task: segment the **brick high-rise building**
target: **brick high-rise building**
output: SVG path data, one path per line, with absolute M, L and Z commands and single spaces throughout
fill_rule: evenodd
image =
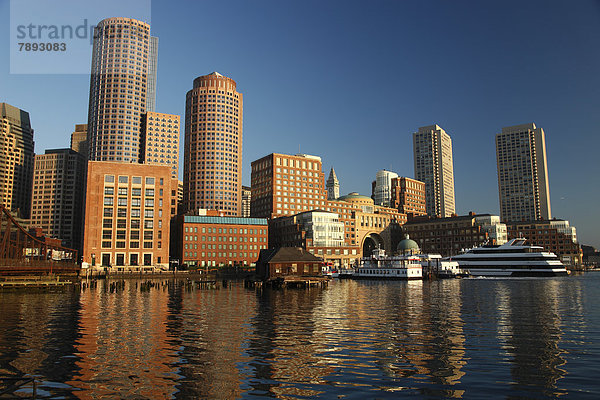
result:
M 273 153 L 251 163 L 252 170 L 251 175 L 251 216 L 255 217 L 272 218 L 297 214 L 301 212 L 325 207 L 327 199 L 327 192 L 324 185 L 324 175 L 322 171 L 321 157 L 301 154 L 289 155 Z
M 414 165 L 416 179 L 425 183 L 426 197 L 426 208 L 428 216 L 449 217 L 455 214 L 455 201 L 453 167 L 452 142 L 450 137 L 438 124 L 419 128 L 413 135 Z
M 0 201 L 9 209 L 14 212 L 18 212 L 20 218 L 29 218 L 32 182 L 33 178 L 34 151 L 33 130 L 30 123 L 29 114 L 25 111 L 5 103 L 0 103 Z
M 86 160 L 88 157 L 88 148 L 89 142 L 87 139 L 87 124 L 75 124 L 75 131 L 71 135 L 71 141 L 70 148 L 84 156 Z
M 89 161 L 88 165 L 83 256 L 83 261 L 93 266 L 115 267 L 117 271 L 135 270 L 141 266 L 168 269 L 169 257 L 170 222 L 176 211 L 177 180 L 172 178 L 170 166 L 160 165 L 131 164 Z
M 83 231 L 84 201 L 87 163 L 84 155 L 71 149 L 54 149 L 45 151 L 45 154 L 35 155 L 35 165 L 31 206 L 31 218 L 30 227 L 40 227 L 43 233 L 50 237 L 61 239 L 64 246 L 81 251 Z
M 551 216 L 545 138 L 543 128 L 539 128 L 533 123 L 502 128 L 502 133 L 496 135 L 496 142 L 498 177 L 500 209 L 501 219 L 506 222 L 514 222 L 538 220 L 549 220 Z
M 237 91 L 235 81 L 216 72 L 194 79 L 193 88 L 186 95 L 185 133 L 183 180 L 184 184 L 184 198 L 183 207 L 185 211 L 204 209 L 222 210 L 227 216 L 240 216 L 242 212 L 242 133 L 243 111 L 243 95 Z
M 150 93 L 155 85 L 156 64 L 157 44 L 150 35 L 150 26 L 146 23 L 132 18 L 107 18 L 99 22 L 95 29 L 92 57 L 88 122 L 89 160 L 98 161 L 111 161 L 131 163 L 139 163 L 140 153 L 141 115 L 154 106 L 148 102 L 154 96 Z
M 142 115 L 141 147 L 140 162 L 145 164 L 162 165 L 170 165 L 172 169 L 172 176 L 177 179 L 179 168 L 179 146 L 180 116 L 176 115 L 153 112 L 148 112 Z
M 417 180 L 405 177 L 398 177 L 391 180 L 391 200 L 390 207 L 400 210 L 398 211 L 411 217 L 417 216 L 426 215 L 426 206 L 425 183 Z

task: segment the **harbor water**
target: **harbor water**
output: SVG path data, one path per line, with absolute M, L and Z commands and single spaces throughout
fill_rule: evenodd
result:
M 38 398 L 125 398 L 176 399 L 199 398 L 222 399 L 265 397 L 293 399 L 306 398 L 380 399 L 404 397 L 431 398 L 600 398 L 600 272 L 567 277 L 528 279 L 473 279 L 430 281 L 332 281 L 327 288 L 263 290 L 245 289 L 242 282 L 232 282 L 218 289 L 198 289 L 181 280 L 158 279 L 150 285 L 141 280 L 124 280 L 117 285 L 100 280 L 95 287 L 46 290 L 0 291 L 0 376 L 35 376 Z M 16 395 L 31 395 L 31 386 L 25 385 Z

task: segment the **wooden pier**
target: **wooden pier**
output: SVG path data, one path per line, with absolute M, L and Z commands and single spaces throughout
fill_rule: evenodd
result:
M 42 275 L 40 276 L 10 276 L 0 277 L 0 289 L 27 288 L 40 288 L 63 287 L 74 284 L 70 281 L 60 280 L 60 276 L 52 275 Z
M 263 287 L 278 288 L 304 288 L 319 287 L 323 288 L 328 286 L 330 278 L 326 277 L 306 276 L 287 276 L 270 279 L 265 281 L 247 279 L 244 282 L 244 287 L 251 288 L 262 289 Z

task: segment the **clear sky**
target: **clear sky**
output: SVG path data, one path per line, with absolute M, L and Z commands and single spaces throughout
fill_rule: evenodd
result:
M 546 132 L 552 214 L 577 226 L 580 242 L 600 247 L 600 134 L 600 2 L 592 0 L 560 1 L 304 1 L 152 1 L 152 34 L 159 37 L 157 111 L 184 115 L 185 97 L 195 77 L 216 71 L 237 80 L 238 90 L 244 94 L 244 140 L 243 183 L 250 181 L 250 162 L 272 152 L 321 155 L 326 175 L 333 165 L 341 182 L 341 193 L 356 191 L 368 195 L 377 169 L 390 169 L 403 176 L 414 176 L 412 154 L 412 133 L 422 126 L 437 123 L 452 136 L 457 213 L 499 213 L 494 137 L 504 126 L 534 122 Z M 8 0 L 0 0 L 0 100 L 29 111 L 34 129 L 37 154 L 48 148 L 67 147 L 75 123 L 87 123 L 89 75 L 17 75 L 9 73 L 8 40 Z

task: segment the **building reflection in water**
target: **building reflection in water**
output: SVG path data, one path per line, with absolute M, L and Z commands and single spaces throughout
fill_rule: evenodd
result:
M 395 397 L 397 392 L 430 397 L 458 398 L 502 391 L 509 397 L 556 397 L 568 393 L 564 381 L 574 348 L 584 352 L 591 342 L 580 281 L 554 279 L 516 280 L 454 280 L 431 282 L 332 281 L 328 289 L 247 291 L 239 284 L 216 290 L 192 290 L 184 281 L 164 280 L 151 290 L 141 291 L 137 280 L 125 281 L 123 289 L 109 290 L 110 281 L 99 281 L 98 288 L 54 293 L 0 292 L 0 374 L 20 376 L 26 374 L 42 376 L 41 390 L 55 397 L 104 398 L 228 398 L 263 396 L 286 398 L 351 396 L 358 392 L 367 397 Z
M 72 393 L 82 399 L 102 397 L 127 398 L 167 398 L 175 392 L 174 381 L 176 377 L 172 372 L 170 363 L 176 359 L 175 350 L 168 346 L 167 334 L 168 299 L 162 292 L 169 286 L 165 284 L 162 288 L 141 292 L 137 285 L 141 282 L 125 280 L 121 293 L 113 293 L 109 289 L 110 281 L 100 281 L 97 288 L 84 290 L 81 295 L 81 312 L 79 338 L 76 345 L 77 363 L 79 374 L 67 383 L 79 389 Z
M 78 319 L 80 314 L 78 298 L 80 292 L 67 290 L 58 292 L 37 292 L 23 291 L 0 293 L 0 314 L 2 318 L 2 327 L 0 331 L 0 375 L 20 377 L 24 375 L 43 376 L 45 384 L 57 385 L 65 379 L 73 375 L 77 369 L 74 355 L 74 343 L 77 337 Z
M 171 294 L 168 327 L 169 340 L 176 349 L 177 360 L 172 364 L 178 375 L 176 398 L 239 398 L 247 388 L 242 385 L 247 371 L 240 366 L 247 364 L 251 358 L 246 354 L 245 341 L 249 335 L 251 318 L 256 314 L 256 301 L 254 292 L 245 290 L 239 287 L 216 290 L 182 290 Z

